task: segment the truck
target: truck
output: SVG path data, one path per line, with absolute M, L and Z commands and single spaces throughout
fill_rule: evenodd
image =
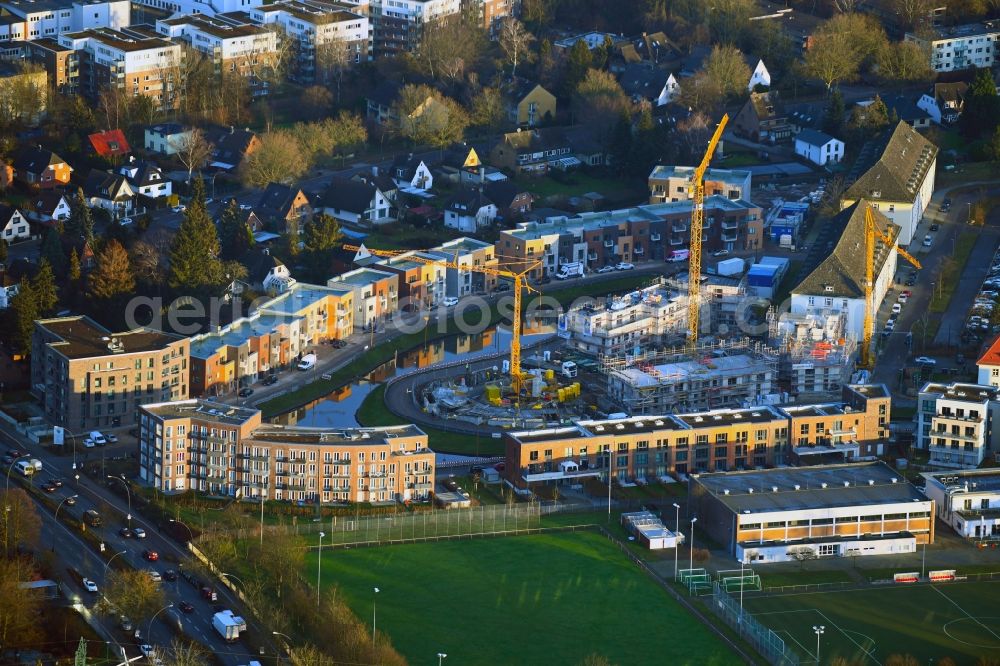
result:
M 671 252 L 667 259 L 668 262 L 681 262 L 688 261 L 690 256 L 690 250 L 686 249 L 680 250 L 675 250 Z
M 731 258 L 719 262 L 717 266 L 717 271 L 720 276 L 732 276 L 741 274 L 744 272 L 745 268 L 744 260 L 740 258 Z
M 215 629 L 225 640 L 230 642 L 238 640 L 241 632 L 246 631 L 247 627 L 245 620 L 239 616 L 235 615 L 231 610 L 224 610 L 214 614 L 212 624 Z
M 572 361 L 565 361 L 561 363 L 561 371 L 564 377 L 570 378 L 574 378 L 577 376 L 578 372 L 577 364 Z
M 557 279 L 562 280 L 582 277 L 584 274 L 584 266 L 582 262 L 573 262 L 560 265 L 555 277 Z
M 304 355 L 298 364 L 297 369 L 301 371 L 306 371 L 310 370 L 314 368 L 317 362 L 317 356 L 313 352 L 308 354 Z

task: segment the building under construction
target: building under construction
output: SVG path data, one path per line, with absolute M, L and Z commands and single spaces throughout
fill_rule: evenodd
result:
M 608 396 L 630 415 L 664 414 L 732 407 L 742 407 L 779 401 L 773 394 L 777 384 L 778 351 L 764 344 L 747 339 L 701 345 L 695 350 L 677 349 L 645 352 L 637 355 L 601 356 L 600 368 L 607 378 Z
M 782 388 L 798 398 L 820 399 L 840 394 L 842 387 L 850 384 L 857 347 L 857 340 L 846 332 L 846 317 L 836 311 L 820 314 L 807 314 L 785 313 L 779 318 L 769 314 L 771 344 L 780 351 L 779 382 Z

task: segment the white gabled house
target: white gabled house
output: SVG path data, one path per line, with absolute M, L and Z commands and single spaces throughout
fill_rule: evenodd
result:
M 344 222 L 364 227 L 388 223 L 393 220 L 391 207 L 388 199 L 377 187 L 370 183 L 344 179 L 334 179 L 314 209 L 317 212 L 324 213 Z
M 771 76 L 767 68 L 762 59 L 759 59 L 753 69 L 748 85 L 748 91 L 752 92 L 758 84 L 759 85 L 770 88 L 771 84 Z
M 18 239 L 26 238 L 30 238 L 30 226 L 27 220 L 20 210 L 12 206 L 4 205 L 0 204 L 0 238 L 8 242 Z
M 465 233 L 475 233 L 482 227 L 488 226 L 494 222 L 497 216 L 497 206 L 479 190 L 467 190 L 457 194 L 449 200 L 445 210 L 444 223 L 446 227 L 454 228 Z
M 392 167 L 392 178 L 397 187 L 402 191 L 413 190 L 426 191 L 432 189 L 434 181 L 432 172 L 423 160 L 410 156 L 397 160 Z
M 160 168 L 153 163 L 142 161 L 130 161 L 130 163 L 121 167 L 118 172 L 126 178 L 131 188 L 138 194 L 152 198 L 158 198 L 169 197 L 172 193 L 172 184 L 170 180 L 165 178 Z
M 43 224 L 49 224 L 56 221 L 63 221 L 68 219 L 71 213 L 71 208 L 68 198 L 60 192 L 55 190 L 47 190 L 37 193 L 30 201 L 30 210 L 26 213 L 30 219 Z
M 803 129 L 795 137 L 795 153 L 800 156 L 819 166 L 838 163 L 843 159 L 845 146 L 843 142 L 823 132 L 810 129 Z

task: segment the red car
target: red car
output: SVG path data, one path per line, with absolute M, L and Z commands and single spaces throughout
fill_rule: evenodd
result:
M 144 550 L 142 554 L 143 558 L 149 561 L 156 561 L 160 558 L 156 551 L 148 550 Z

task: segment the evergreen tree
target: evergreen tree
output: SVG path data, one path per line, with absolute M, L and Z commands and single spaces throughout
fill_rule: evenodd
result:
M 971 138 L 977 138 L 984 135 L 990 136 L 1000 121 L 1000 99 L 997 95 L 996 88 L 989 68 L 978 69 L 973 80 L 965 94 L 964 108 L 959 119 L 959 125 L 964 135 Z
M 67 276 L 68 279 L 73 286 L 78 285 L 81 279 L 82 273 L 79 258 L 76 249 L 73 248 L 70 255 Z
M 845 107 L 842 95 L 838 89 L 834 89 L 830 97 L 824 116 L 822 128 L 824 132 L 836 136 L 839 132 L 845 116 Z
M 104 301 L 134 292 L 135 282 L 128 253 L 118 241 L 112 239 L 96 257 L 96 267 L 89 277 L 89 293 L 95 300 Z
M 66 269 L 66 259 L 61 240 L 62 233 L 61 224 L 57 224 L 49 228 L 44 235 L 40 251 L 41 257 L 47 260 L 55 274 L 62 276 Z
M 23 279 L 19 286 L 18 292 L 11 301 L 11 307 L 13 318 L 13 342 L 16 352 L 27 355 L 31 350 L 31 341 L 34 328 L 34 321 L 39 318 L 39 313 L 36 299 L 29 280 Z
M 70 216 L 65 226 L 66 233 L 75 245 L 78 240 L 82 239 L 89 243 L 93 246 L 94 234 L 93 236 L 94 223 L 91 210 L 88 206 L 85 198 L 82 189 L 78 189 L 76 195 L 71 202 L 71 211 Z
M 612 154 L 622 158 L 617 161 L 620 168 L 631 170 L 632 166 L 631 162 L 626 162 L 625 156 L 629 156 L 629 160 L 632 153 L 633 145 L 632 127 L 630 114 L 627 111 L 620 114 L 616 123 L 612 129 L 610 137 L 610 149 Z
M 43 316 L 51 314 L 55 309 L 59 300 L 55 277 L 52 266 L 46 257 L 42 257 L 39 264 L 39 271 L 31 281 L 31 285 L 35 298 L 38 313 Z
M 321 214 L 316 216 L 306 228 L 305 233 L 304 245 L 308 255 L 308 266 L 311 278 L 317 281 L 324 282 L 328 277 L 329 268 L 332 250 L 340 245 L 342 234 L 339 223 L 332 216 Z
M 563 96 L 568 97 L 575 93 L 578 86 L 584 79 L 593 62 L 593 55 L 584 40 L 578 40 L 568 52 L 566 68 L 563 79 Z
M 219 255 L 219 241 L 216 228 L 205 208 L 203 180 L 199 177 L 194 182 L 192 200 L 184 213 L 181 225 L 175 237 L 169 253 L 170 260 L 168 283 L 171 288 L 190 295 L 204 295 L 220 285 L 223 279 L 223 273 Z
M 0 263 L 5 263 L 8 258 L 8 245 L 6 240 L 0 239 Z
M 227 205 L 220 218 L 219 229 L 221 256 L 224 260 L 235 260 L 241 258 L 253 244 L 253 238 L 252 233 L 235 199 L 232 199 Z

